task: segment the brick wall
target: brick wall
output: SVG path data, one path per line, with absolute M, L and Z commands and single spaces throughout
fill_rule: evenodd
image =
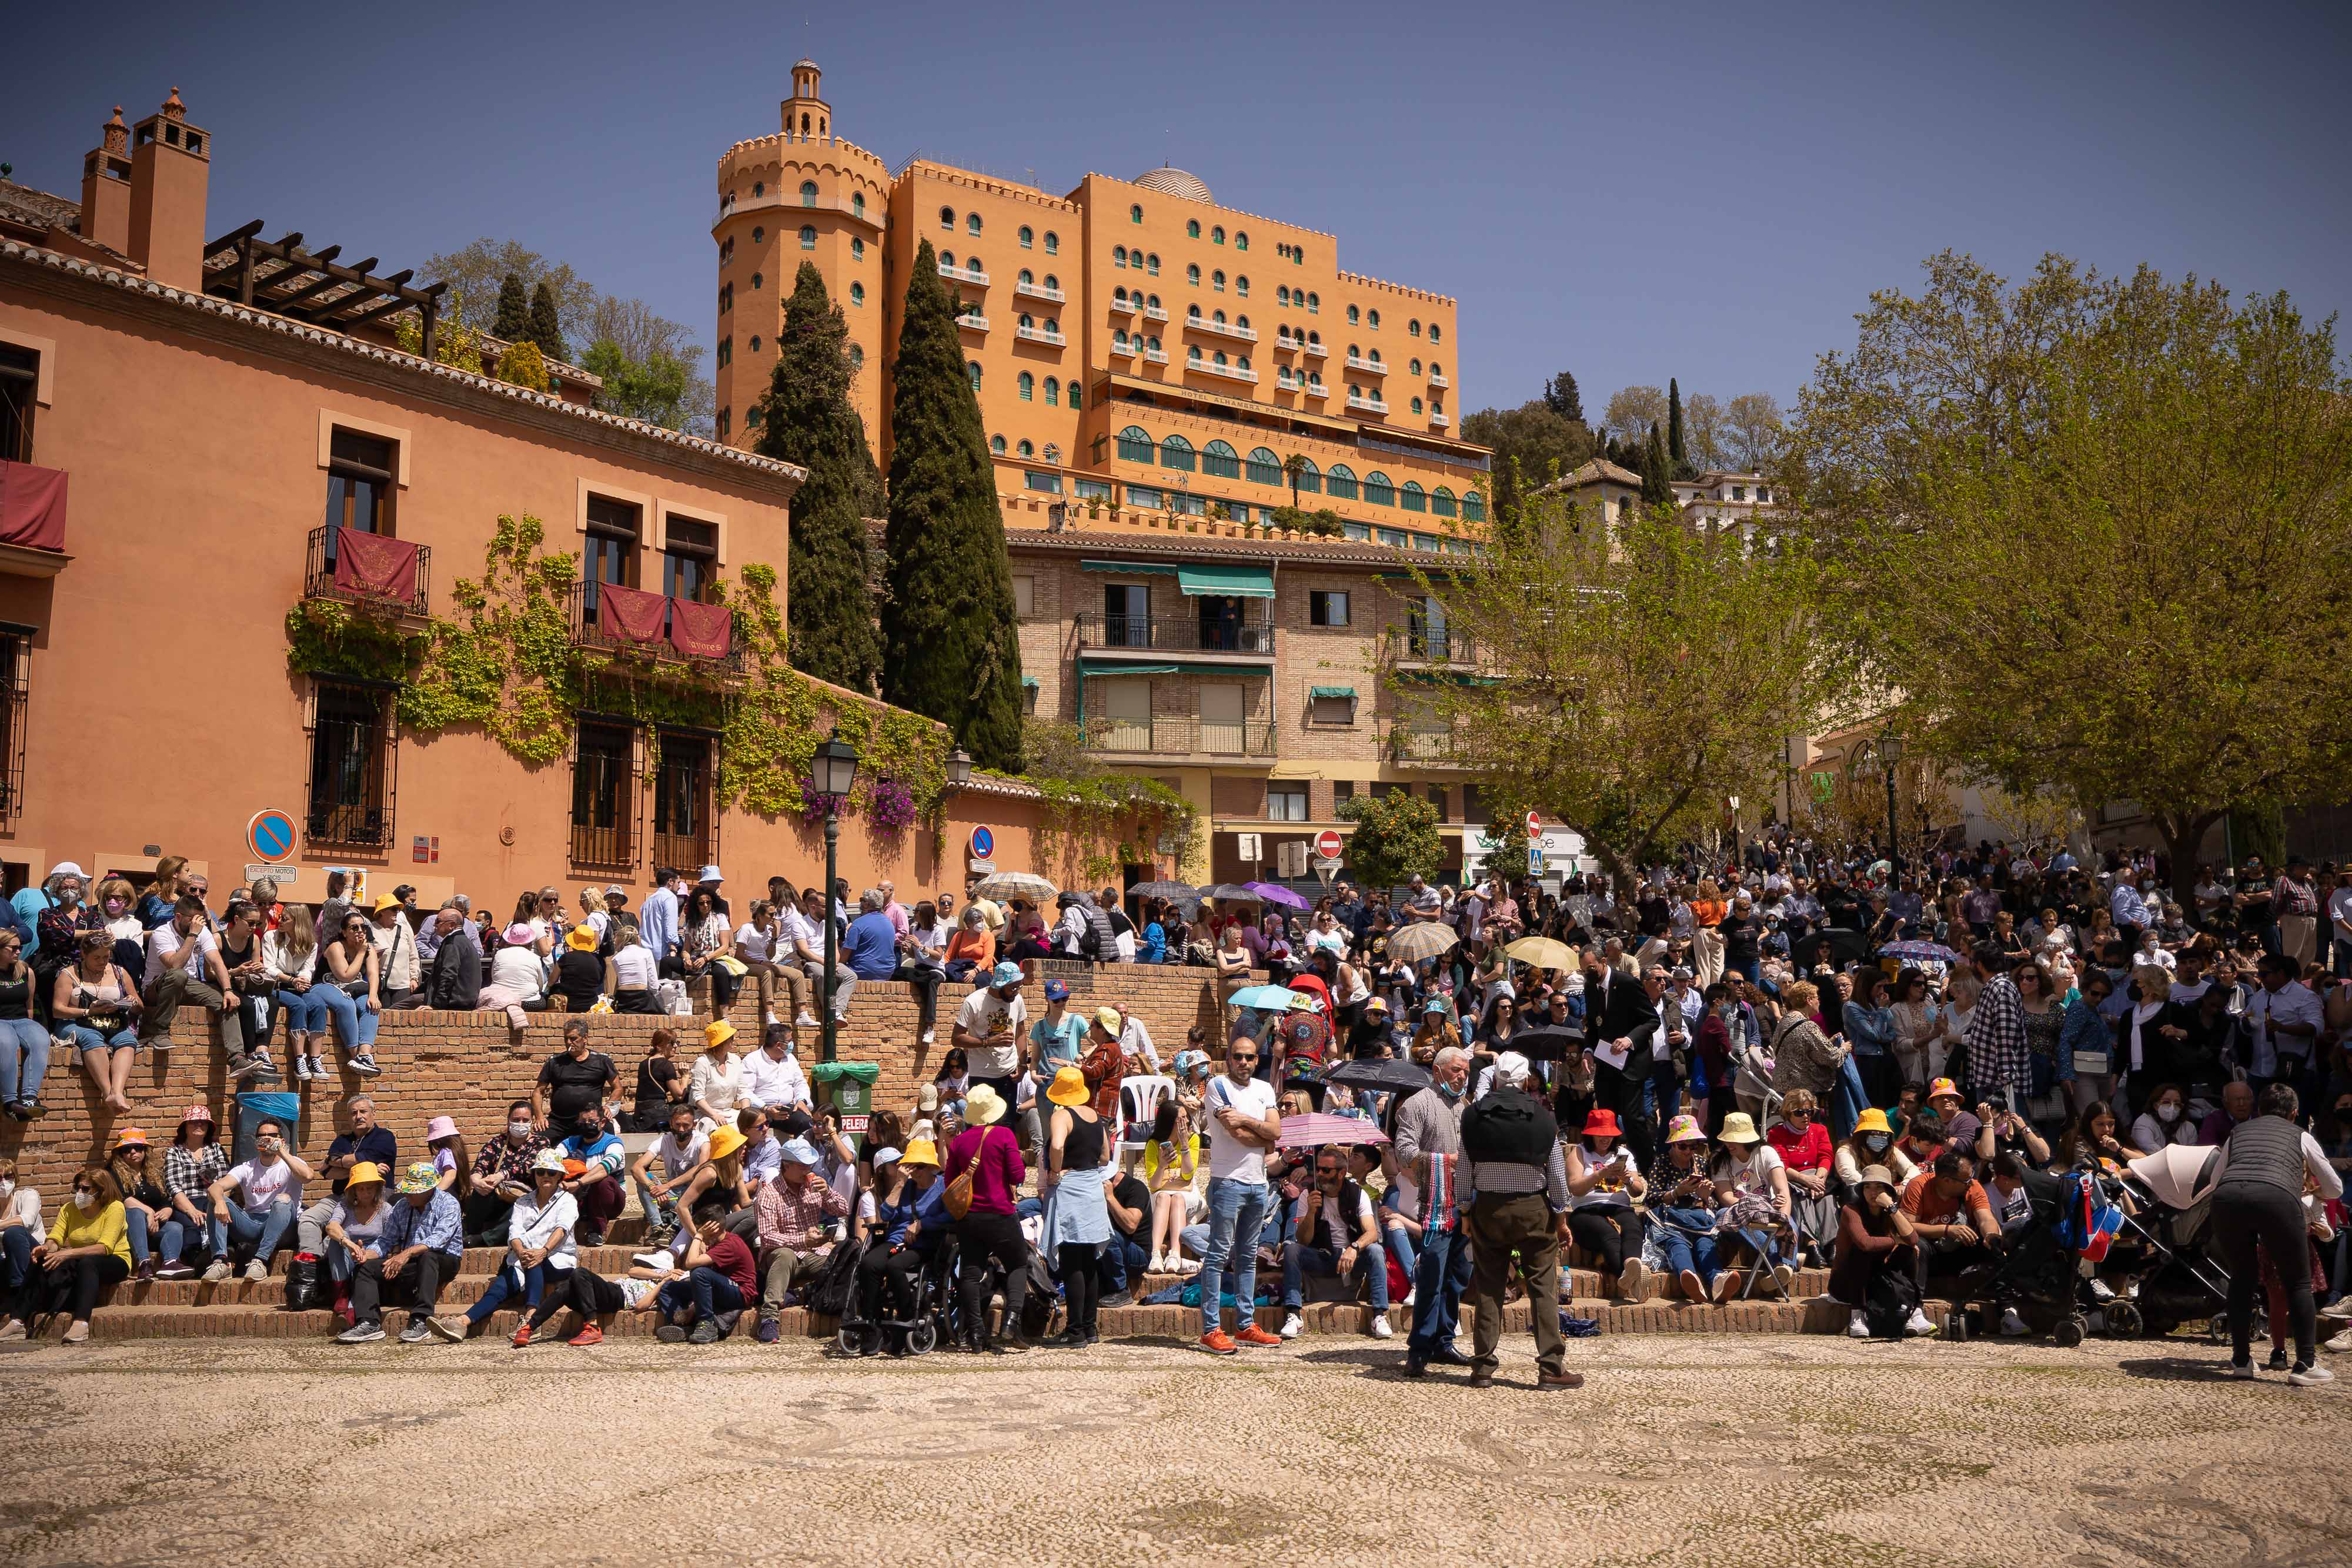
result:
M 561 1048 L 562 1014 L 539 1015 L 516 1046 L 501 1013 L 415 1012 L 386 1014 L 374 1051 L 384 1075 L 371 1082 L 339 1072 L 337 1082 L 286 1084 L 304 1106 L 295 1139 L 297 1152 L 320 1155 L 335 1134 L 341 1099 L 364 1091 L 374 1098 L 379 1121 L 395 1134 L 404 1161 L 422 1152 L 424 1125 L 435 1114 L 454 1116 L 472 1150 L 501 1128 L 509 1102 L 528 1095 L 542 1061 Z M 102 1161 L 121 1126 L 138 1126 L 149 1135 L 152 1167 L 160 1179 L 163 1155 L 184 1106 L 201 1100 L 226 1127 L 229 1095 L 223 1061 L 200 1013 L 184 1013 L 175 1023 L 173 1049 L 164 1057 L 142 1052 L 127 1092 L 136 1110 L 120 1118 L 102 1109 L 85 1075 L 57 1056 L 42 1086 L 48 1114 L 32 1124 L 0 1119 L 0 1155 L 19 1161 L 19 1182 L 40 1190 L 49 1217 L 82 1163 Z M 901 982 L 860 982 L 837 1047 L 841 1060 L 878 1061 L 875 1108 L 908 1109 L 918 1080 L 931 1077 L 950 1038 L 953 1009 L 967 992 L 952 984 L 941 987 L 937 1046 L 920 1051 L 913 989 Z M 1145 1019 L 1165 1062 L 1183 1045 L 1188 1028 L 1198 1022 L 1215 1033 L 1216 1008 L 1208 972 L 1195 967 L 1046 966 L 1070 986 L 1074 1009 L 1119 1002 Z M 654 1019 L 614 1015 L 586 1018 L 594 1048 L 612 1056 L 621 1075 L 619 1097 L 628 1100 Z M 691 1061 L 705 1019 L 681 1020 L 680 1061 Z M 746 1006 L 738 1001 L 739 1045 L 749 1050 L 756 1035 Z M 814 1030 L 801 1044 L 804 1066 L 820 1057 Z M 1045 1007 L 1040 984 L 1026 991 L 1034 1017 Z M 272 1051 L 283 1064 L 282 1031 Z

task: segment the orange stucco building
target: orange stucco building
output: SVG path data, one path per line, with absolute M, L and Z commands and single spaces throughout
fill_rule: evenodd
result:
M 414 883 L 427 905 L 453 889 L 501 907 L 523 886 L 594 882 L 646 888 L 656 864 L 720 862 L 738 895 L 752 896 L 771 873 L 811 881 L 824 865 L 820 836 L 802 822 L 728 809 L 720 732 L 641 716 L 663 706 L 562 714 L 562 756 L 528 764 L 476 723 L 404 732 L 400 695 L 415 670 L 306 664 L 289 612 L 320 609 L 397 632 L 457 614 L 459 580 L 479 580 L 501 516 L 541 519 L 547 554 L 568 557 L 567 657 L 622 660 L 645 690 L 723 692 L 740 676 L 744 570 L 772 566 L 782 609 L 789 502 L 803 472 L 737 448 L 595 411 L 593 377 L 559 364 L 542 392 L 399 349 L 402 319 L 431 328 L 438 294 L 336 261 L 337 249 L 248 225 L 209 239 L 205 198 L 212 144 L 176 94 L 155 116 L 103 127 L 78 201 L 0 181 L 0 855 L 11 890 L 64 860 L 94 873 L 151 869 L 160 852 L 189 855 L 222 892 L 247 879 L 248 822 L 266 810 L 292 819 L 289 896 L 317 897 L 330 865 L 366 872 L 372 889 Z M 1001 865 L 1030 865 L 1036 797 L 1024 785 L 978 781 L 946 797 L 944 827 L 879 837 L 845 823 L 840 871 L 860 883 L 890 875 L 905 891 L 961 885 L 971 827 L 991 827 Z M 714 603 L 721 580 L 738 589 L 732 611 Z
M 887 467 L 889 380 L 907 277 L 921 239 L 932 241 L 940 274 L 963 303 L 963 341 L 1009 514 L 1035 502 L 1256 522 L 1294 498 L 1285 459 L 1300 456 L 1297 504 L 1338 512 L 1352 538 L 1427 549 L 1467 549 L 1483 530 L 1489 452 L 1455 438 L 1455 300 L 1343 270 L 1334 236 L 1219 205 L 1199 178 L 1167 167 L 1129 181 L 1094 173 L 1062 195 L 918 158 L 894 172 L 877 154 L 841 137 L 815 64 L 796 64 L 779 132 L 732 145 L 718 162 L 717 400 L 719 438 L 746 445 L 773 368 L 782 305 L 802 261 L 814 262 L 850 323 L 856 404 Z

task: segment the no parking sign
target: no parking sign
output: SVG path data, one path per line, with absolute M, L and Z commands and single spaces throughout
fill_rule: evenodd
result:
M 295 824 L 290 815 L 282 810 L 267 809 L 255 814 L 249 822 L 247 831 L 248 847 L 257 861 L 280 864 L 294 853 L 296 840 Z

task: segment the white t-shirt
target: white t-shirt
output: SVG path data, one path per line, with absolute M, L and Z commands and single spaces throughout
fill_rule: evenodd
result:
M 744 959 L 749 962 L 771 962 L 773 957 L 772 944 L 778 939 L 776 932 L 762 932 L 748 921 L 735 931 L 735 940 Z
M 1242 1143 L 1214 1114 L 1220 1109 L 1233 1109 L 1246 1118 L 1262 1119 L 1273 1113 L 1276 1103 L 1275 1090 L 1266 1081 L 1253 1078 L 1244 1084 L 1236 1084 L 1228 1073 L 1212 1078 L 1203 1102 L 1210 1146 L 1207 1167 L 1210 1176 L 1261 1185 L 1265 1181 L 1265 1148 Z
M 616 950 L 612 956 L 615 990 L 647 991 L 655 988 L 657 978 L 657 962 L 649 949 L 636 942 Z
M 264 1164 L 258 1158 L 234 1166 L 226 1174 L 248 1215 L 263 1216 L 280 1196 L 299 1198 L 300 1184 L 290 1165 L 281 1158 Z
M 2335 928 L 2336 938 L 2339 940 L 2352 940 L 2352 886 L 2336 889 L 2328 900 L 2327 909 Z
M 968 1070 L 973 1078 L 1002 1078 L 1013 1076 L 1019 1068 L 1019 1046 L 1027 1020 L 1025 999 L 1017 994 L 1008 1001 L 986 987 L 971 992 L 959 1008 L 955 1023 L 975 1038 L 997 1043 L 967 1049 Z
M 544 1267 L 559 1271 L 572 1269 L 575 1261 L 575 1238 L 579 1211 L 576 1196 L 560 1188 L 542 1209 L 535 1189 L 514 1201 L 509 1222 L 509 1237 L 533 1248 L 544 1245 L 559 1228 L 564 1233 L 560 1243 L 544 1260 Z
M 542 994 L 545 981 L 545 971 L 540 956 L 529 946 L 510 945 L 500 948 L 492 957 L 490 977 L 492 987 L 519 995 L 527 999 Z
M 708 1134 L 698 1126 L 689 1130 L 687 1140 L 682 1145 L 672 1132 L 665 1131 L 657 1141 L 656 1151 L 667 1179 L 673 1179 L 700 1163 L 707 1154 Z
M 177 952 L 184 940 L 173 920 L 168 920 L 147 933 L 146 963 L 142 986 L 142 993 L 157 985 L 165 968 L 164 960 Z M 219 979 L 214 962 L 219 946 L 209 927 L 199 925 L 191 935 L 198 953 L 188 960 L 184 970 L 189 979 L 212 984 Z

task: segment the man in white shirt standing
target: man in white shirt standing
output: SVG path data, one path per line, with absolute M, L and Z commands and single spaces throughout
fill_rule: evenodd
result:
M 673 868 L 662 867 L 656 870 L 656 885 L 640 908 L 639 927 L 641 940 L 653 955 L 657 967 L 678 943 L 680 927 L 680 889 L 684 883 L 681 874 Z
M 1254 1075 L 1260 1050 L 1254 1036 L 1236 1032 L 1227 1047 L 1227 1072 L 1210 1081 L 1202 1095 L 1209 1145 L 1209 1180 L 1206 1197 L 1210 1231 L 1198 1280 L 1201 1291 L 1202 1348 L 1218 1355 L 1235 1354 L 1239 1345 L 1279 1346 L 1281 1338 L 1260 1328 L 1254 1318 L 1257 1244 L 1269 1207 L 1265 1156 L 1280 1137 L 1280 1118 L 1272 1084 Z M 1222 1292 L 1229 1259 L 1232 1262 L 1239 1333 L 1228 1336 L 1222 1325 Z
M 1026 1009 L 1021 992 L 1024 977 L 1020 965 L 1006 960 L 994 966 L 988 986 L 973 991 L 958 1009 L 951 1031 L 951 1044 L 965 1051 L 971 1084 L 990 1083 L 1010 1106 L 1016 1102 L 1019 1077 L 1025 1069 Z
M 2247 1000 L 2245 1020 L 2252 1043 L 2248 1077 L 2257 1092 L 2273 1082 L 2287 1082 L 2305 1097 L 2313 1092 L 2311 1070 L 2317 1036 L 2324 1026 L 2323 1009 L 2318 996 L 2294 977 L 2297 969 L 2292 960 L 2279 955 L 2267 955 L 2259 962 L 2259 983 Z

